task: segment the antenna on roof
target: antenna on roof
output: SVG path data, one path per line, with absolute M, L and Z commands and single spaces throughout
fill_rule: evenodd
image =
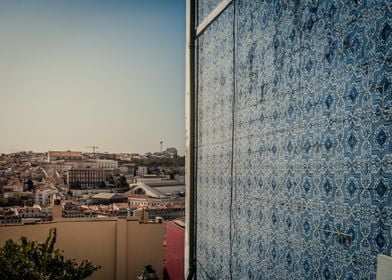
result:
M 98 151 L 98 146 L 86 146 L 86 148 L 91 148 L 93 152 L 93 153 L 95 157 L 96 151 L 97 149 Z

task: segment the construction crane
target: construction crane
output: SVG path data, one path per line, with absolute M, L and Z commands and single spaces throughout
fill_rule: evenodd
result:
M 97 149 L 98 151 L 98 146 L 87 146 L 84 148 L 91 148 L 93 152 L 93 153 L 95 157 L 96 151 Z

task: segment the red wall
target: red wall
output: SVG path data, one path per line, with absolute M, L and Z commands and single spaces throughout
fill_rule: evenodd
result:
M 185 229 L 177 225 L 172 222 L 166 222 L 166 245 L 165 256 L 166 264 L 165 266 L 167 271 L 168 279 L 173 280 L 184 280 L 184 245 Z

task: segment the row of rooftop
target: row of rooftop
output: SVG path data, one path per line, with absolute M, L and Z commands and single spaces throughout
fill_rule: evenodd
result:
M 27 219 L 40 219 L 44 221 L 51 219 L 51 209 L 55 200 L 61 201 L 61 206 L 72 202 L 73 208 L 63 207 L 63 217 L 123 216 L 139 208 L 150 211 L 152 217 L 159 216 L 170 219 L 184 215 L 185 203 L 184 195 L 185 191 L 183 174 L 181 168 L 169 166 L 143 166 L 126 160 L 125 154 L 104 157 L 75 151 L 50 151 L 46 153 L 23 152 L 4 155 L 0 155 L 0 208 L 0 220 L 5 224 L 22 222 Z M 172 155 L 176 154 L 176 149 L 170 151 Z

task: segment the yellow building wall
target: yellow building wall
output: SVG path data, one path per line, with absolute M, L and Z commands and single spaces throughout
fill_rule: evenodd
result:
M 158 228 L 155 224 L 146 224 L 144 228 L 135 223 L 127 223 L 128 231 L 127 248 L 132 248 L 133 252 L 128 250 L 127 263 L 127 279 L 138 279 L 136 278 L 144 268 L 145 264 L 151 264 L 156 272 L 159 279 L 163 279 L 163 269 L 164 251 L 163 249 L 164 227 L 162 223 Z M 155 250 L 159 243 L 163 250 Z M 144 242 L 145 239 L 154 241 L 152 242 Z
M 8 239 L 18 240 L 21 236 L 25 236 L 30 240 L 36 240 L 42 242 L 46 240 L 50 228 L 57 227 L 57 238 L 56 247 L 64 251 L 64 255 L 68 258 L 72 258 L 80 261 L 86 259 L 97 265 L 101 265 L 101 269 L 95 272 L 90 279 L 104 280 L 115 279 L 136 279 L 137 275 L 141 273 L 145 264 L 151 264 L 156 271 L 159 279 L 163 279 L 163 261 L 164 257 L 163 244 L 164 224 L 141 224 L 137 221 L 133 220 L 119 219 L 89 219 L 87 220 L 60 220 L 52 223 L 28 225 L 0 226 L 0 243 L 1 247 Z

